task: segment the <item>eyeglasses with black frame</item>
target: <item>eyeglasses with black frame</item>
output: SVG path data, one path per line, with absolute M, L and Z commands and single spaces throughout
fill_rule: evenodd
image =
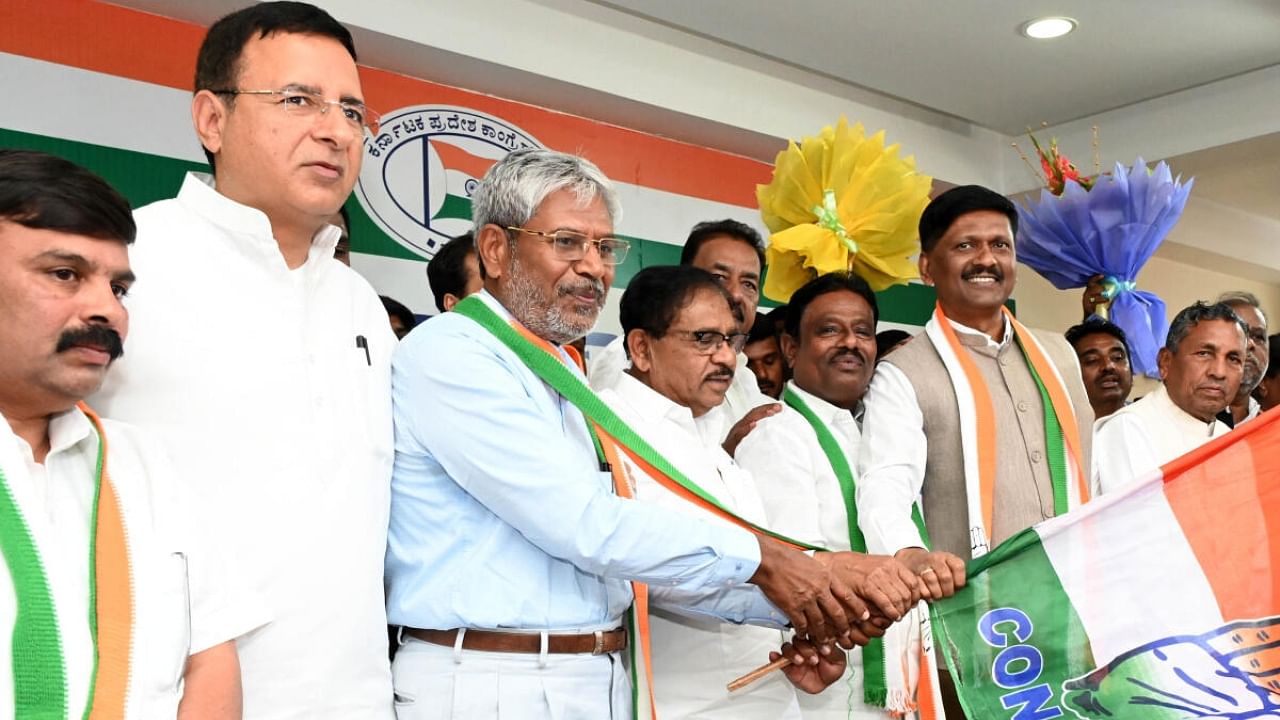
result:
M 508 226 L 503 229 L 513 233 L 524 233 L 535 236 L 540 240 L 551 244 L 557 259 L 568 262 L 577 262 L 586 256 L 588 243 L 595 245 L 602 262 L 607 265 L 618 265 L 624 261 L 630 248 L 630 242 L 619 238 L 611 237 L 592 238 L 584 234 L 568 230 L 559 230 L 551 232 L 539 231 L 520 227 Z
M 243 95 L 270 96 L 274 98 L 273 103 L 292 115 L 300 117 L 313 117 L 326 114 L 332 105 L 340 109 L 344 118 L 352 125 L 363 130 L 367 128 L 373 136 L 379 133 L 381 115 L 362 103 L 342 100 L 329 100 L 317 93 L 296 88 L 277 89 L 252 90 L 230 89 L 210 90 L 213 94 L 238 96 Z
M 718 351 L 726 342 L 736 354 L 742 352 L 749 336 L 745 333 L 738 333 L 726 334 L 718 331 L 708 330 L 670 330 L 667 334 L 676 335 L 684 339 L 691 341 L 698 352 L 703 355 L 711 355 Z

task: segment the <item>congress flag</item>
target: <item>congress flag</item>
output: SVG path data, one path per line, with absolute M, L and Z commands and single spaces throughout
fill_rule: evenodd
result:
M 1021 720 L 1064 719 L 1150 720 L 1280 718 L 1280 412 L 1269 412 L 1195 451 L 1173 461 L 1118 493 L 1104 496 L 1071 513 L 1027 529 L 970 565 L 970 583 L 959 594 L 934 606 L 935 647 L 946 660 L 969 718 Z

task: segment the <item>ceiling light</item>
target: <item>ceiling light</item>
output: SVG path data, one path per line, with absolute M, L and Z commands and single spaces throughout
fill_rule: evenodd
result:
M 1034 39 L 1048 39 L 1060 37 L 1073 31 L 1078 24 L 1074 19 L 1065 17 L 1046 17 L 1033 20 L 1026 23 L 1021 27 L 1020 31 L 1024 36 Z

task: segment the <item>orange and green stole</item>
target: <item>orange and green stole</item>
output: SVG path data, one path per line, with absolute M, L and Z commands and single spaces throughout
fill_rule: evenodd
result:
M 107 471 L 107 441 L 100 420 L 83 402 L 78 407 L 93 424 L 99 440 L 94 482 L 94 495 L 89 552 L 89 624 L 95 652 L 88 697 L 82 717 L 88 720 L 106 720 L 124 718 L 129 680 L 134 603 L 127 539 L 119 497 Z M 14 697 L 13 717 L 49 720 L 69 718 L 67 675 L 58 618 L 48 575 L 30 529 L 4 476 L 0 470 L 0 545 L 16 595 L 16 615 L 12 640 L 12 666 Z
M 738 516 L 676 468 L 630 427 L 589 388 L 580 373 L 575 373 L 555 346 L 516 323 L 503 318 L 478 297 L 472 296 L 455 305 L 454 311 L 475 321 L 509 349 L 544 382 L 577 408 L 585 417 L 602 467 L 607 467 L 612 474 L 615 492 L 620 496 L 634 499 L 634 490 L 625 476 L 618 453 L 623 453 L 651 478 L 670 492 L 712 514 L 747 530 L 799 549 L 821 550 L 780 535 Z M 647 585 L 633 581 L 635 601 L 629 617 L 632 686 L 635 717 L 657 719 L 653 690 Z M 566 347 L 580 366 L 581 360 L 574 351 Z

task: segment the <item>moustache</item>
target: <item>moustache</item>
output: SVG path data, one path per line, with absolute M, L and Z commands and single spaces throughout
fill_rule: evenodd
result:
M 829 362 L 833 364 L 842 357 L 848 355 L 856 358 L 865 365 L 868 362 L 866 356 L 860 348 L 854 347 L 852 348 L 841 348 L 836 350 L 832 355 Z
M 112 329 L 101 325 L 89 325 L 82 328 L 64 331 L 60 336 L 55 349 L 57 353 L 65 352 L 79 346 L 90 346 L 108 353 L 111 362 L 123 355 L 123 344 L 119 333 Z
M 579 283 L 562 285 L 558 288 L 558 295 L 562 296 L 577 295 L 585 295 L 590 294 L 594 295 L 597 307 L 603 307 L 606 295 L 606 291 L 602 280 L 585 280 Z
M 975 266 L 965 270 L 962 274 L 962 279 L 967 280 L 977 276 L 988 275 L 1001 282 L 1005 279 L 1002 270 L 996 265 L 991 266 Z
M 732 381 L 734 377 L 734 372 L 729 368 L 721 365 L 714 371 L 708 374 L 704 378 L 704 382 L 716 380 L 727 380 Z

